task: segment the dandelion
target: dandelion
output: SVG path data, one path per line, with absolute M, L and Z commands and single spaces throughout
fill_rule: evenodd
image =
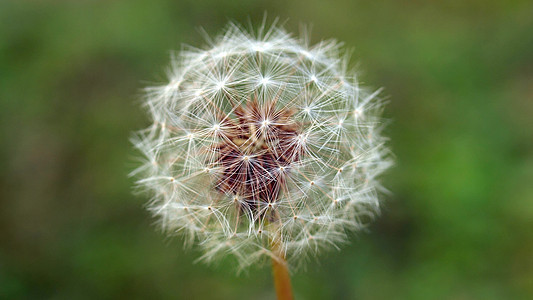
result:
M 260 27 L 255 34 L 231 23 L 222 35 L 211 41 L 206 49 L 184 48 L 173 60 L 168 84 L 148 89 L 146 104 L 154 124 L 135 135 L 134 144 L 145 156 L 144 164 L 136 171 L 139 186 L 149 191 L 152 197 L 149 208 L 166 232 L 183 234 L 189 242 L 199 245 L 204 251 L 202 260 L 212 262 L 218 257 L 229 255 L 236 258 L 241 269 L 267 258 L 272 258 L 279 297 L 291 294 L 286 262 L 296 264 L 320 251 L 336 247 L 347 239 L 349 232 L 360 229 L 379 211 L 378 193 L 383 190 L 377 177 L 391 165 L 390 153 L 381 134 L 383 123 L 380 118 L 382 103 L 378 97 L 379 91 L 369 92 L 360 86 L 355 73 L 346 68 L 347 60 L 338 43 L 331 41 L 310 46 L 306 39 L 297 39 L 278 26 Z

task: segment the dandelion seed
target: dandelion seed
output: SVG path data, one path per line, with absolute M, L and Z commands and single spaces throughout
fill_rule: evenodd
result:
M 219 90 L 221 90 L 225 88 L 226 83 L 224 80 L 216 83 L 216 88 Z
M 312 54 L 306 50 L 300 50 L 300 53 L 304 55 L 306 58 L 311 59 L 313 58 Z
M 264 86 L 268 85 L 270 83 L 270 79 L 266 77 L 265 77 L 260 80 L 260 84 Z

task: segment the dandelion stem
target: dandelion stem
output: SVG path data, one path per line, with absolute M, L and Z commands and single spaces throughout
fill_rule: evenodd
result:
M 275 257 L 272 258 L 272 263 L 274 282 L 277 298 L 279 300 L 292 300 L 293 298 L 292 290 L 288 268 L 288 265 L 284 255 L 280 248 L 279 241 L 272 241 L 271 246 Z

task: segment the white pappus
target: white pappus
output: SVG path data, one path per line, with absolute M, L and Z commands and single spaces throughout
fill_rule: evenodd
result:
M 311 47 L 306 38 L 296 39 L 279 26 L 261 27 L 254 31 L 230 24 L 221 35 L 210 41 L 205 49 L 185 48 L 173 58 L 168 83 L 147 89 L 145 103 L 153 124 L 135 135 L 133 142 L 143 155 L 143 164 L 134 172 L 140 187 L 151 194 L 150 209 L 166 232 L 184 234 L 189 242 L 198 244 L 204 251 L 203 260 L 212 261 L 218 256 L 233 255 L 243 268 L 267 257 L 275 257 L 270 246 L 274 240 L 290 262 L 295 262 L 309 254 L 315 254 L 320 250 L 334 247 L 348 239 L 347 233 L 362 228 L 379 210 L 378 194 L 383 190 L 378 180 L 379 175 L 392 165 L 392 156 L 381 133 L 384 125 L 380 115 L 384 104 L 378 97 L 379 91 L 371 92 L 360 86 L 355 72 L 347 69 L 347 58 L 336 41 L 325 41 Z

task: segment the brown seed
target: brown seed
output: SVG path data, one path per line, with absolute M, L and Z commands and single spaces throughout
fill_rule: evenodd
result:
M 276 109 L 274 103 L 268 103 L 260 104 L 256 101 L 252 101 L 245 105 L 234 108 L 235 119 L 226 118 L 227 127 L 233 129 L 223 133 L 228 137 L 214 148 L 217 152 L 216 167 L 218 173 L 217 190 L 227 194 L 239 195 L 243 200 L 239 205 L 246 206 L 242 211 L 252 210 L 256 214 L 264 202 L 268 202 L 270 207 L 278 198 L 285 182 L 291 164 L 298 161 L 303 154 L 294 145 L 293 140 L 298 136 L 300 125 L 292 120 L 293 112 L 286 109 Z

